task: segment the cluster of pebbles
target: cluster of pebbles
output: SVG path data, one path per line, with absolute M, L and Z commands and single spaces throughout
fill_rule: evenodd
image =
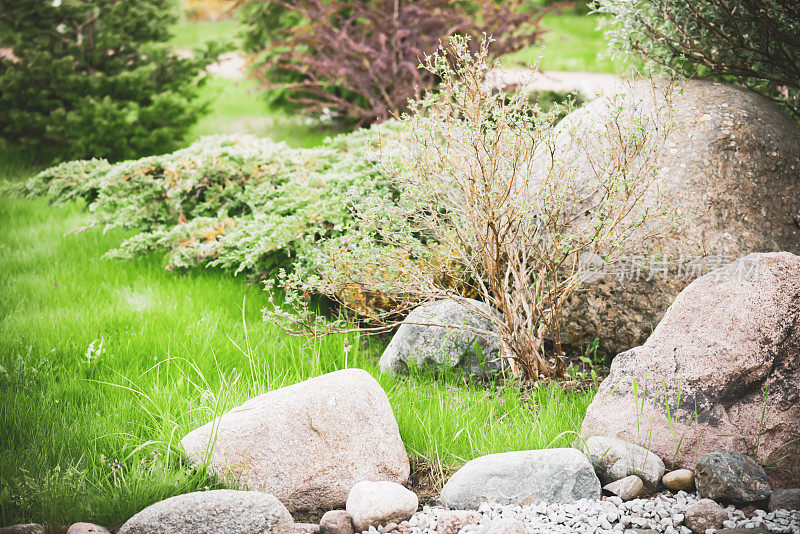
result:
M 520 522 L 527 534 L 542 533 L 591 533 L 614 534 L 628 531 L 673 534 L 691 534 L 692 532 L 684 523 L 686 511 L 701 498 L 695 494 L 680 491 L 676 493 L 663 493 L 647 499 L 636 499 L 624 502 L 618 497 L 614 496 L 599 500 L 582 499 L 575 503 L 568 504 L 562 503 L 521 506 L 517 505 L 483 504 L 477 512 L 454 512 L 438 507 L 425 507 L 410 519 L 399 524 L 390 526 L 391 530 L 382 527 L 369 529 L 368 533 L 398 532 L 406 534 L 443 534 L 497 532 L 489 527 L 501 519 L 510 519 Z M 755 510 L 750 516 L 731 505 L 724 509 L 729 518 L 724 523 L 724 528 L 765 528 L 771 532 L 800 534 L 800 511 L 777 510 L 773 512 Z M 462 514 L 456 522 L 453 514 Z

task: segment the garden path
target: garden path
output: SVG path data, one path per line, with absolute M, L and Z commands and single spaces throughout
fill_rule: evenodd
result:
M 520 68 L 497 68 L 490 72 L 490 83 L 506 86 L 516 86 L 528 91 L 536 92 L 547 91 L 566 92 L 577 91 L 590 100 L 597 96 L 604 96 L 614 91 L 620 86 L 621 78 L 617 75 L 601 73 L 565 71 L 536 71 L 532 69 Z M 236 52 L 229 52 L 220 56 L 217 61 L 208 66 L 208 71 L 223 78 L 232 79 L 243 78 L 246 65 L 246 59 L 243 55 Z

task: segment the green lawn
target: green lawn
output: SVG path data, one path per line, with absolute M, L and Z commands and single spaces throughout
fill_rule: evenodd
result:
M 181 49 L 193 49 L 201 46 L 208 41 L 229 42 L 237 45 L 239 41 L 238 34 L 240 28 L 240 24 L 234 17 L 220 21 L 194 22 L 183 22 L 177 25 L 169 42 L 176 48 Z
M 202 473 L 194 473 L 186 466 L 177 443 L 183 434 L 253 395 L 350 365 L 365 368 L 379 380 L 390 397 L 408 452 L 440 470 L 486 453 L 569 444 L 573 436 L 561 433 L 578 429 L 592 394 L 564 394 L 558 387 L 543 388 L 525 402 L 513 387 L 498 390 L 466 385 L 452 378 L 436 381 L 426 375 L 404 379 L 380 375 L 377 365 L 381 344 L 363 345 L 346 355 L 341 336 L 309 346 L 261 322 L 262 290 L 240 278 L 207 269 L 179 275 L 164 270 L 158 256 L 125 263 L 98 259 L 127 235 L 123 231 L 66 233 L 84 223 L 83 206 L 52 207 L 42 200 L 23 200 L 4 197 L 0 202 L 0 294 L 0 514 L 0 525 L 31 521 L 65 524 L 81 519 L 115 527 L 145 506 L 169 496 L 217 485 Z
M 622 73 L 625 67 L 621 61 L 613 61 L 606 55 L 607 43 L 599 26 L 604 20 L 600 15 L 584 15 L 568 11 L 562 14 L 552 14 L 544 17 L 543 28 L 548 32 L 544 35 L 542 44 L 528 48 L 503 58 L 502 64 L 509 66 L 528 65 L 534 62 L 541 56 L 540 69 L 545 70 L 577 71 L 610 73 Z M 237 20 L 229 19 L 217 22 L 185 22 L 177 26 L 171 42 L 176 48 L 191 49 L 211 40 L 230 42 L 235 44 L 239 42 L 238 33 L 241 27 Z
M 248 79 L 234 80 L 212 76 L 202 88 L 201 98 L 209 103 L 209 113 L 190 129 L 185 140 L 187 145 L 202 136 L 220 133 L 243 133 L 283 140 L 291 146 L 299 148 L 317 146 L 327 137 L 341 133 L 341 128 L 336 125 L 326 125 L 300 113 L 292 115 L 267 109 L 259 91 L 259 86 L 253 81 Z
M 596 15 L 580 15 L 568 13 L 561 15 L 548 15 L 543 22 L 543 27 L 547 30 L 541 46 L 533 46 L 503 58 L 502 64 L 506 66 L 527 66 L 534 63 L 542 56 L 539 66 L 540 70 L 597 72 L 604 73 L 622 73 L 625 66 L 619 61 L 613 61 L 605 55 L 607 43 L 598 25 L 603 19 Z
M 191 129 L 186 139 L 187 144 L 202 136 L 217 133 L 249 133 L 257 136 L 280 137 L 291 146 L 306 147 L 318 145 L 325 137 L 341 132 L 335 125 L 323 125 L 300 113 L 289 114 L 267 109 L 261 96 L 259 83 L 249 79 L 233 80 L 212 77 L 203 88 L 201 97 L 209 103 L 209 113 Z M 598 16 L 568 13 L 561 15 L 548 15 L 543 25 L 547 29 L 542 46 L 531 47 L 503 58 L 502 64 L 506 66 L 528 66 L 543 55 L 540 65 L 541 70 L 563 70 L 614 73 L 622 72 L 624 65 L 601 56 L 606 51 L 606 41 L 597 26 L 602 19 Z M 236 41 L 240 25 L 235 19 L 216 22 L 185 22 L 177 25 L 171 43 L 177 48 L 191 49 L 209 40 Z

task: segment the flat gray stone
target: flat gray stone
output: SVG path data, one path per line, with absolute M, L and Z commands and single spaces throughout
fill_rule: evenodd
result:
M 457 509 L 477 510 L 482 503 L 489 502 L 520 505 L 561 502 L 574 502 L 580 499 L 601 499 L 600 483 L 589 460 L 578 449 L 558 448 L 500 453 L 479 457 L 468 462 L 449 479 L 442 491 L 441 499 L 448 508 Z
M 800 488 L 789 489 L 775 490 L 771 493 L 768 507 L 770 512 L 771 511 L 782 509 L 793 511 L 794 510 L 800 510 Z
M 277 534 L 294 534 L 293 520 L 287 509 L 273 495 L 252 491 L 222 490 L 212 490 L 185 494 L 172 497 L 149 506 L 132 517 L 123 525 L 117 534 L 216 534 L 220 533 Z

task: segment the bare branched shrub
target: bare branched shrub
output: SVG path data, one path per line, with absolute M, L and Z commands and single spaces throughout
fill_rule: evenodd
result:
M 320 293 L 340 302 L 349 290 L 374 295 L 382 305 L 355 309 L 363 321 L 355 327 L 363 332 L 389 330 L 413 305 L 449 297 L 492 321 L 501 339 L 501 357 L 513 375 L 530 380 L 563 376 L 564 365 L 561 341 L 561 305 L 582 283 L 581 261 L 589 257 L 612 263 L 631 250 L 642 251 L 672 228 L 677 219 L 657 191 L 659 155 L 667 134 L 673 129 L 670 90 L 653 92 L 659 103 L 655 116 L 621 105 L 622 97 L 610 100 L 608 112 L 596 118 L 589 138 L 560 139 L 554 128 L 557 109 L 544 114 L 521 93 L 507 94 L 494 91 L 486 82 L 488 41 L 484 41 L 476 54 L 470 55 L 468 39 L 454 38 L 446 49 L 426 59 L 423 68 L 442 80 L 440 90 L 413 104 L 411 114 L 405 117 L 406 139 L 389 139 L 383 148 L 384 162 L 399 162 L 391 167 L 396 193 L 390 198 L 352 198 L 361 229 L 345 248 L 319 250 L 328 267 L 312 277 L 284 275 L 277 284 L 288 290 L 286 310 L 273 302 L 264 315 L 292 332 L 316 335 L 348 329 L 343 321 L 330 322 L 310 313 L 303 294 Z M 477 306 L 464 295 L 474 295 L 490 306 Z M 552 354 L 544 353 L 545 339 L 553 342 Z M 590 166 L 577 165 L 577 157 L 583 153 Z

